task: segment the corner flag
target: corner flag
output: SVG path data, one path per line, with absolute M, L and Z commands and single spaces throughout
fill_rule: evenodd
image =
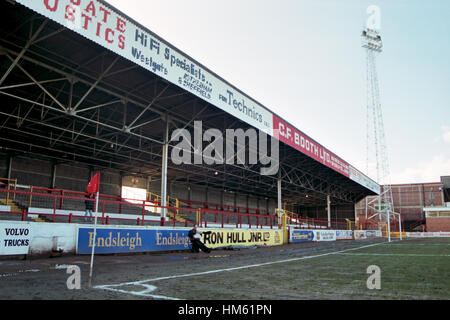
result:
M 91 194 L 99 192 L 100 182 L 100 173 L 96 173 L 93 177 L 89 183 L 87 187 L 87 193 Z
M 87 187 L 87 193 L 92 194 L 96 193 L 95 219 L 94 226 L 94 232 L 92 249 L 91 256 L 89 279 L 88 285 L 91 287 L 92 275 L 94 259 L 94 255 L 96 239 L 97 227 L 98 207 L 99 199 L 100 193 L 99 195 L 100 183 L 100 173 L 96 173 L 93 177 L 89 183 Z

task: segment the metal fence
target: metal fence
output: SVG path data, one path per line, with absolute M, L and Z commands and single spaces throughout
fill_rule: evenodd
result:
M 189 227 L 197 223 L 200 227 L 214 227 L 223 228 L 227 227 L 244 228 L 278 228 L 277 216 L 243 213 L 231 211 L 222 211 L 213 209 L 166 206 L 162 206 L 151 201 L 141 200 L 123 199 L 119 197 L 100 195 L 98 201 L 98 207 L 95 211 L 96 199 L 87 199 L 87 193 L 51 189 L 35 187 L 29 187 L 27 191 L 0 188 L 0 198 L 4 205 L 0 213 L 0 219 L 9 219 L 27 221 L 31 220 L 64 223 L 92 223 L 91 215 L 86 213 L 86 201 L 94 202 L 93 216 L 97 216 L 99 224 L 107 225 L 114 224 L 131 224 L 143 226 L 152 226 L 170 225 L 177 227 Z M 165 219 L 161 219 L 163 209 L 165 213 Z

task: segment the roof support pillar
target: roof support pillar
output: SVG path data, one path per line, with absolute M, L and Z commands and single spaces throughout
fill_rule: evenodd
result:
M 12 169 L 13 159 L 13 155 L 14 154 L 10 153 L 8 155 L 8 164 L 7 175 L 7 179 L 11 179 L 12 175 Z
M 282 193 L 281 184 L 282 182 L 280 177 L 277 181 L 277 192 L 278 206 L 278 210 L 281 211 L 282 209 Z
M 164 121 L 166 121 L 164 135 L 163 139 L 164 143 L 162 147 L 162 162 L 161 185 L 161 221 L 161 225 L 165 225 L 167 213 L 167 209 L 165 208 L 167 204 L 167 173 L 168 159 L 169 137 L 169 120 L 167 114 Z
M 52 171 L 51 180 L 51 184 L 50 188 L 53 189 L 57 188 L 56 187 L 56 181 L 57 169 L 57 165 L 56 161 L 52 161 Z
M 328 228 L 331 228 L 331 202 L 330 195 L 327 195 L 327 208 L 328 224 Z

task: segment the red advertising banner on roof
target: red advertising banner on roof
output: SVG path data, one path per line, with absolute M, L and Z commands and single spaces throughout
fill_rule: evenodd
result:
M 294 127 L 274 115 L 273 120 L 273 125 L 274 131 L 278 130 L 279 140 L 328 167 L 338 172 L 347 177 L 350 177 L 350 167 L 348 163 L 344 161 L 328 150 Z

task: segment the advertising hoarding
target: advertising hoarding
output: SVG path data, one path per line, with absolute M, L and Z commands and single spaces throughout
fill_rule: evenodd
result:
M 272 113 L 200 65 L 155 35 L 128 19 L 123 15 L 104 3 L 96 0 L 17 0 L 17 2 L 55 21 L 77 33 L 165 79 L 174 85 L 178 86 L 243 121 L 268 134 L 273 135 L 272 124 Z
M 336 231 L 334 230 L 314 230 L 315 236 L 315 241 L 322 242 L 335 241 L 337 240 L 336 235 Z
M 129 253 L 163 251 L 169 251 L 188 250 L 192 247 L 188 235 L 189 229 L 175 229 L 169 228 L 147 229 L 113 228 L 104 228 L 102 227 L 97 229 L 97 233 L 95 243 L 95 254 Z M 274 230 L 254 230 L 224 229 L 209 229 L 205 230 L 199 229 L 201 231 L 209 231 L 209 234 L 203 234 L 201 239 L 204 244 L 210 248 L 252 246 L 268 246 L 281 245 L 283 240 L 282 235 L 282 231 Z M 94 229 L 81 227 L 78 230 L 77 247 L 76 252 L 79 254 L 91 254 L 94 241 Z
M 313 230 L 303 230 L 291 229 L 290 232 L 290 237 L 289 239 L 290 243 L 309 242 L 315 241 L 315 234 Z
M 336 239 L 339 240 L 353 240 L 353 231 L 351 230 L 336 230 Z
M 95 254 L 127 253 L 160 251 L 179 250 L 185 250 L 190 249 L 190 241 L 188 237 L 188 230 L 151 229 L 136 229 L 114 228 L 97 228 L 97 233 L 95 243 Z M 91 254 L 94 238 L 94 232 L 93 228 L 85 228 L 81 227 L 78 229 L 77 250 L 77 254 Z
M 229 247 L 252 246 L 274 246 L 283 244 L 283 235 L 281 230 L 254 230 L 224 229 L 208 229 L 211 233 L 202 235 L 202 242 L 207 246 L 211 248 Z
M 26 224 L 17 224 L 10 222 L 0 222 L 0 255 L 23 255 L 28 254 L 31 242 L 32 233 L 32 229 L 30 225 Z

